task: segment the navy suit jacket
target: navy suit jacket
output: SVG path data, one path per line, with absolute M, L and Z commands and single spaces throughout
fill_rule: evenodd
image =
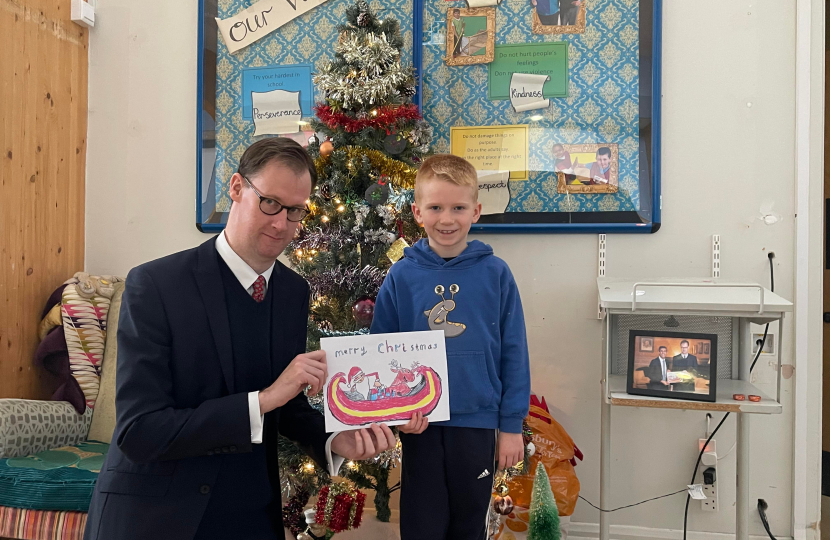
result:
M 192 539 L 208 505 L 224 454 L 252 451 L 247 393 L 235 390 L 231 332 L 214 238 L 198 247 L 138 266 L 128 273 L 117 334 L 118 354 L 116 393 L 117 420 L 112 444 L 99 477 L 91 503 L 85 535 L 86 540 Z M 323 416 L 310 406 L 302 393 L 286 405 L 265 415 L 264 435 L 273 500 L 269 514 L 278 538 L 283 536 L 277 457 L 277 434 L 281 434 L 298 443 L 320 466 L 325 466 L 326 435 Z M 277 377 L 296 355 L 305 351 L 309 290 L 307 282 L 278 261 L 270 280 L 272 307 L 272 371 Z M 247 485 L 248 479 L 238 478 L 239 487 Z
M 662 384 L 663 372 L 659 357 L 659 356 L 651 361 L 648 370 L 644 373 L 650 380 L 647 386 L 650 389 L 670 391 L 670 387 Z M 665 360 L 667 372 L 670 368 L 669 363 L 670 359 L 667 357 Z

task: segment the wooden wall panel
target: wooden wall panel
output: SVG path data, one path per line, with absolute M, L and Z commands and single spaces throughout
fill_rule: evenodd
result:
M 48 295 L 61 283 L 84 268 L 84 214 L 87 111 L 88 41 L 87 30 L 70 21 L 70 0 L 0 0 L 0 150 L 0 397 L 46 398 L 50 394 L 54 383 L 49 375 L 33 364 L 40 314 Z

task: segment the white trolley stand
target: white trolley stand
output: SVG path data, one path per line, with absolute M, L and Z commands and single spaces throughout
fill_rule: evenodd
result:
M 607 509 L 610 503 L 611 474 L 611 413 L 614 406 L 643 407 L 725 412 L 735 413 L 737 420 L 736 540 L 747 540 L 749 536 L 750 501 L 748 476 L 749 466 L 749 414 L 780 414 L 782 333 L 784 314 L 793 310 L 791 303 L 758 284 L 748 283 L 727 283 L 717 279 L 636 281 L 601 277 L 597 280 L 601 307 L 604 315 L 601 432 L 600 507 Z M 629 330 L 672 330 L 675 325 L 678 331 L 718 334 L 718 369 L 717 398 L 715 402 L 700 402 L 630 395 L 626 391 Z M 754 357 L 752 324 L 776 323 L 778 328 L 774 345 L 777 349 L 777 377 L 775 395 L 769 396 L 751 383 L 750 367 Z M 610 540 L 610 514 L 602 512 L 600 516 L 600 540 Z M 761 402 L 734 401 L 733 394 L 760 395 Z

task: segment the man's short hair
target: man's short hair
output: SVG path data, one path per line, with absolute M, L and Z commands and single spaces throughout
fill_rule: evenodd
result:
M 424 183 L 433 180 L 439 180 L 470 188 L 473 194 L 473 200 L 478 202 L 478 175 L 472 164 L 460 157 L 448 154 L 442 154 L 429 157 L 422 163 L 416 175 L 414 193 L 416 201 L 419 200 L 420 188 Z
M 460 9 L 456 8 L 454 8 L 453 11 L 453 15 L 460 15 Z
M 605 155 L 609 156 L 610 159 L 611 155 L 611 151 L 609 147 L 600 147 L 597 151 L 598 156 L 599 155 Z
M 685 340 L 683 340 L 680 342 L 680 346 L 682 347 L 684 343 L 688 346 L 690 345 L 689 341 Z
M 667 352 L 667 347 L 665 346 L 659 346 L 658 349 L 658 351 L 662 349 L 666 350 Z
M 238 173 L 248 179 L 260 172 L 269 162 L 275 161 L 289 168 L 296 174 L 300 175 L 306 172 L 310 174 L 312 191 L 317 183 L 317 174 L 314 162 L 304 148 L 294 140 L 283 137 L 269 137 L 255 142 L 246 149 L 239 162 Z

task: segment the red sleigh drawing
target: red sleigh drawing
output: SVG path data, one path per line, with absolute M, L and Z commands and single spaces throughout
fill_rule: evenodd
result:
M 351 391 L 344 391 L 341 385 L 348 385 L 353 379 L 352 373 L 364 374 L 357 368 L 352 368 L 348 379 L 344 372 L 339 372 L 332 377 L 326 389 L 329 410 L 338 421 L 348 426 L 357 426 L 375 422 L 383 422 L 399 420 L 408 420 L 416 412 L 420 411 L 426 416 L 434 410 L 442 395 L 442 382 L 440 377 L 431 367 L 415 364 L 410 368 L 403 368 L 396 362 L 392 362 L 390 366 L 396 377 L 390 386 L 383 386 L 377 378 L 374 387 L 370 388 L 369 395 L 365 397 L 356 393 L 353 386 Z M 411 388 L 407 383 L 415 382 L 417 374 L 421 376 L 420 381 Z

